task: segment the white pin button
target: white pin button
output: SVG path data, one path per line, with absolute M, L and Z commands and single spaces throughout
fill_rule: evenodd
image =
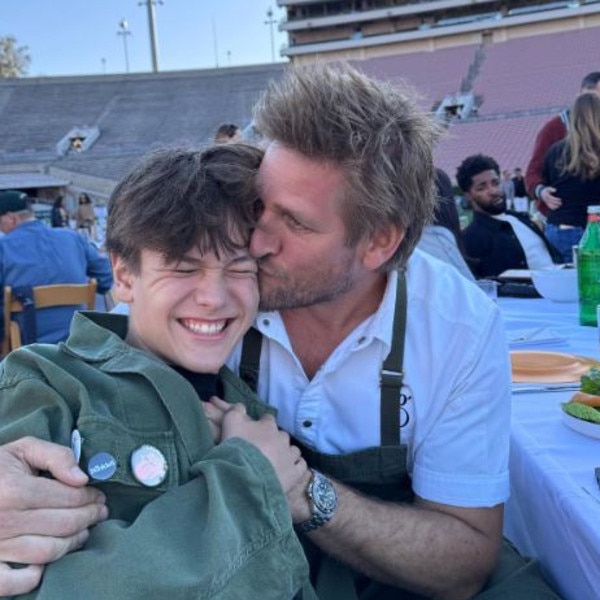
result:
M 131 468 L 135 479 L 143 485 L 149 487 L 155 487 L 161 484 L 165 480 L 168 469 L 167 461 L 161 451 L 152 445 L 144 444 L 132 452 L 131 457 Z

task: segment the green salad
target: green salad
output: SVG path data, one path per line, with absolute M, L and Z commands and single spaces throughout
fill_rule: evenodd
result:
M 579 419 L 595 423 L 600 424 L 600 409 L 577 402 L 570 402 L 568 403 L 563 403 L 562 406 L 563 410 L 568 414 Z
M 600 396 L 600 368 L 596 367 L 592 367 L 580 378 L 581 382 L 581 391 L 589 394 L 596 395 Z
M 593 423 L 600 424 L 600 367 L 593 367 L 580 377 L 581 385 L 581 392 L 576 393 L 570 402 L 561 404 L 563 410 L 568 414 L 576 418 Z M 599 398 L 591 398 L 585 394 L 596 396 Z

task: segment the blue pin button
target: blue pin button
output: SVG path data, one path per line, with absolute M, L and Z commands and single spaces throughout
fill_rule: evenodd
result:
M 104 481 L 109 479 L 113 476 L 117 469 L 117 463 L 115 458 L 111 454 L 104 452 L 100 452 L 91 457 L 88 463 L 88 473 L 91 478 L 97 480 Z

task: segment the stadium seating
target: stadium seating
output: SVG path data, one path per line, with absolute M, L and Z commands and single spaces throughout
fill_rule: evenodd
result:
M 286 65 L 276 64 L 194 71 L 75 77 L 32 78 L 0 80 L 0 173 L 8 173 L 17 165 L 19 171 L 59 167 L 63 172 L 117 181 L 140 155 L 158 145 L 182 143 L 196 145 L 208 143 L 220 122 L 234 122 L 244 128 L 251 122 L 253 104 L 270 80 L 281 76 Z M 478 110 L 463 119 L 450 120 L 447 134 L 435 150 L 436 163 L 453 177 L 457 166 L 467 154 L 483 152 L 494 156 L 503 168 L 527 167 L 535 135 L 541 124 L 572 101 L 585 74 L 600 69 L 600 27 L 595 27 L 515 38 L 482 46 L 475 44 L 355 61 L 356 65 L 370 75 L 392 81 L 406 80 L 418 90 L 424 110 L 433 110 L 446 97 L 471 90 Z M 56 145 L 73 127 L 99 127 L 100 137 L 86 152 L 57 156 Z

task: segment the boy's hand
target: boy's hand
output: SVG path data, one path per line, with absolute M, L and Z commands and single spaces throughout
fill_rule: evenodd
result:
M 216 445 L 221 441 L 221 434 L 223 418 L 226 413 L 233 408 L 233 404 L 227 402 L 215 396 L 210 398 L 209 402 L 202 402 L 202 406 L 211 428 L 213 435 L 213 439 Z
M 69 448 L 33 438 L 27 437 L 0 447 L 0 561 L 39 565 L 54 561 L 84 544 L 88 536 L 87 528 L 108 517 L 104 495 L 97 489 L 85 486 L 89 478 L 75 465 L 73 454 Z M 0 565 L 0 596 L 24 593 L 37 586 L 43 568 L 11 569 L 6 565 Z M 38 475 L 39 471 L 52 474 L 53 479 Z
M 285 432 L 278 429 L 274 416 L 266 415 L 256 421 L 251 419 L 246 413 L 245 407 L 241 404 L 233 404 L 228 411 L 223 414 L 221 437 L 222 441 L 235 437 L 243 439 L 257 447 L 272 464 L 285 494 L 296 487 L 298 483 L 307 478 L 308 470 L 306 463 L 302 457 L 299 448 L 291 444 L 289 435 Z

